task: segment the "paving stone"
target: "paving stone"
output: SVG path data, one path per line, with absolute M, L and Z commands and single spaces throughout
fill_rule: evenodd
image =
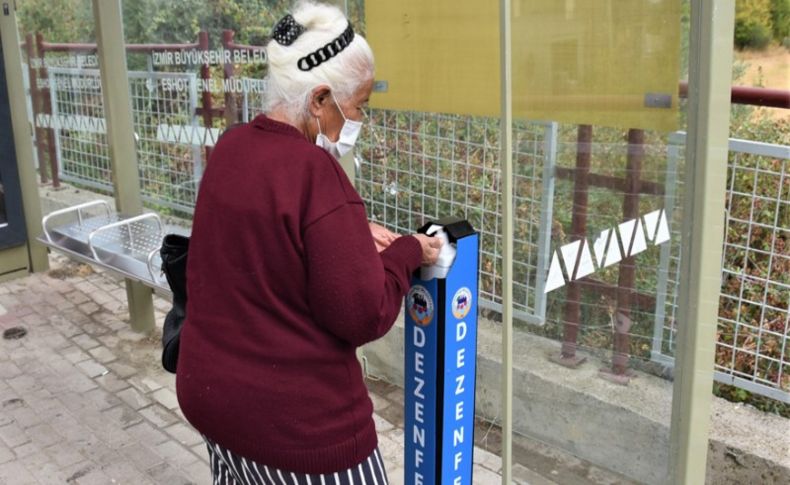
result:
M 95 360 L 90 359 L 76 364 L 76 366 L 84 372 L 87 376 L 92 378 L 107 374 L 109 371 L 106 367 L 95 361 Z
M 151 468 L 146 471 L 147 475 L 156 483 L 178 485 L 191 485 L 191 480 L 183 473 L 169 463 L 162 463 Z
M 121 379 L 125 379 L 137 373 L 137 369 L 131 366 L 118 362 L 114 362 L 107 365 L 108 368 L 118 375 Z
M 8 412 L 12 417 L 15 423 L 25 430 L 40 424 L 44 421 L 44 417 L 31 409 L 27 406 L 24 406 L 14 409 Z
M 211 485 L 212 483 L 210 468 L 207 462 L 197 461 L 185 468 L 185 472 L 190 479 L 197 485 Z
M 74 290 L 64 295 L 65 299 L 74 304 L 81 304 L 90 301 L 90 299 L 84 292 Z
M 90 358 L 90 355 L 77 346 L 73 345 L 60 350 L 60 352 L 63 357 L 70 362 L 74 364 L 81 362 Z
M 132 409 L 124 404 L 117 405 L 118 406 L 102 411 L 103 419 L 110 420 L 121 425 L 122 428 L 126 428 L 142 422 L 143 418 Z
M 17 458 L 22 458 L 38 451 L 39 450 L 39 446 L 31 442 L 26 443 L 18 446 L 12 449 L 14 454 Z
M 19 425 L 15 423 L 11 423 L 0 428 L 0 440 L 5 443 L 6 446 L 13 448 L 28 442 L 31 441 L 29 437 Z
M 0 444 L 0 465 L 16 458 L 16 456 L 12 449 L 7 446 Z
M 208 463 L 208 453 L 207 448 L 205 442 L 203 442 L 196 445 L 194 445 L 190 448 L 193 453 L 202 461 Z
M 180 468 L 185 468 L 194 462 L 198 459 L 194 453 L 189 449 L 173 441 L 165 441 L 153 446 L 156 453 L 164 458 L 166 462 L 173 464 Z
M 99 346 L 99 342 L 94 339 L 86 334 L 82 334 L 72 337 L 72 341 L 77 345 L 84 350 L 88 350 Z
M 111 362 L 117 359 L 116 355 L 108 348 L 103 346 L 99 346 L 90 350 L 89 352 L 95 359 L 97 361 L 103 364 Z
M 155 428 L 145 421 L 140 422 L 140 423 L 130 426 L 125 429 L 128 434 L 143 443 L 153 446 L 158 445 L 171 439 L 170 437 L 161 431 Z M 176 444 L 172 440 L 171 443 Z
M 483 449 L 477 448 L 474 452 L 473 460 L 475 464 L 482 466 L 492 471 L 499 473 L 502 467 L 502 462 L 501 457 Z
M 15 461 L 11 461 L 4 464 L 0 465 L 0 483 L 19 485 L 39 485 L 39 483 L 29 471 L 23 466 L 21 462 Z
M 175 393 L 169 389 L 165 388 L 161 388 L 150 395 L 155 399 L 155 400 L 165 407 L 172 410 L 179 408 L 177 397 Z
M 61 483 L 71 484 L 91 473 L 95 468 L 94 464 L 87 462 L 83 462 L 74 464 L 62 469 L 60 472 L 60 477 Z
M 86 393 L 85 395 L 93 404 L 96 408 L 100 411 L 114 407 L 118 405 L 122 402 L 116 395 L 100 388 L 97 388 Z
M 393 429 L 393 424 L 386 420 L 377 414 L 375 412 L 373 416 L 377 432 L 382 433 Z
M 78 485 L 104 485 L 116 483 L 122 483 L 110 478 L 102 469 L 95 469 L 88 470 L 85 475 L 84 475 L 77 478 L 72 482 Z
M 32 393 L 41 388 L 40 384 L 37 380 L 32 377 L 28 375 L 19 375 L 13 378 L 5 380 L 17 393 L 21 394 Z
M 25 431 L 32 442 L 43 448 L 59 442 L 63 439 L 48 423 L 43 423 L 27 429 Z
M 163 458 L 157 454 L 148 446 L 141 443 L 136 443 L 119 449 L 119 454 L 134 463 L 137 468 L 141 470 L 146 470 L 163 462 Z
M 117 347 L 120 341 L 119 337 L 113 333 L 108 334 L 99 336 L 96 338 L 104 345 L 109 348 L 113 349 Z
M 513 465 L 512 474 L 514 483 L 521 485 L 557 485 L 556 483 L 529 469 L 520 464 L 517 463 Z
M 117 393 L 116 396 L 122 400 L 131 407 L 136 410 L 143 408 L 150 405 L 152 401 L 143 395 L 133 387 L 130 387 L 126 389 Z
M 57 483 L 61 482 L 61 474 L 62 470 L 60 466 L 53 462 L 50 457 L 45 454 L 40 449 L 18 461 L 41 483 Z
M 56 463 L 60 466 L 64 467 L 85 461 L 85 457 L 70 443 L 62 442 L 58 443 L 42 450 Z
M 159 404 L 156 403 L 148 407 L 141 409 L 139 412 L 155 426 L 163 428 L 173 424 L 179 421 L 179 418 L 175 414 Z
M 124 380 L 118 378 L 112 371 L 108 373 L 94 378 L 94 381 L 100 385 L 103 388 L 110 392 L 116 393 L 119 391 L 126 389 L 130 387 L 128 382 Z
M 202 442 L 203 440 L 199 433 L 189 426 L 183 423 L 177 423 L 165 429 L 168 434 L 173 437 L 181 443 L 187 446 L 192 446 Z

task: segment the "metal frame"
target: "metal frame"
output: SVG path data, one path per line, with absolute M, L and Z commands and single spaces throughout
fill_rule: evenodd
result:
M 186 235 L 189 231 L 173 226 L 165 226 L 158 215 L 154 213 L 146 213 L 132 217 L 124 217 L 114 212 L 105 200 L 95 200 L 52 212 L 42 219 L 43 236 L 39 237 L 39 241 L 51 248 L 79 261 L 101 267 L 166 294 L 170 292 L 169 286 L 158 269 L 161 264 L 159 253 L 164 233 L 181 233 Z
M 140 196 L 140 183 L 137 160 L 130 92 L 127 70 L 121 0 L 92 0 L 95 21 L 104 108 L 107 124 L 107 137 L 115 189 L 114 194 L 118 211 L 128 214 L 140 214 L 142 210 L 142 200 Z M 143 284 L 127 279 L 126 288 L 129 311 L 133 330 L 148 332 L 155 327 L 152 290 Z
M 687 157 L 683 214 L 682 247 L 683 258 L 681 262 L 678 347 L 671 416 L 669 461 L 669 483 L 704 484 L 706 474 L 716 328 L 718 310 L 721 254 L 724 234 L 722 219 L 725 209 L 726 170 L 731 88 L 730 84 L 733 53 L 734 0 L 699 0 L 691 3 L 690 53 Z
M 47 270 L 49 266 L 46 247 L 38 243 L 35 238 L 41 216 L 41 209 L 37 179 L 34 166 L 34 148 L 32 144 L 31 129 L 27 122 L 27 98 L 24 85 L 24 76 L 22 69 L 21 40 L 19 36 L 16 14 L 16 3 L 9 1 L 3 1 L 3 12 L 0 16 L 0 40 L 2 48 L 8 88 L 15 150 L 27 233 L 28 264 L 32 271 L 38 272 Z
M 501 119 L 500 152 L 502 187 L 502 208 L 503 282 L 502 299 L 503 303 L 502 322 L 502 393 L 501 397 L 502 435 L 502 485 L 512 484 L 513 446 L 513 310 L 511 303 L 513 299 L 513 247 L 514 225 L 513 194 L 513 104 L 512 81 L 512 45 L 511 0 L 500 0 L 500 83 Z

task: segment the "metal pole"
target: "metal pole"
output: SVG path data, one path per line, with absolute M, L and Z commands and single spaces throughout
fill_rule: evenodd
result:
M 117 209 L 127 215 L 134 215 L 142 213 L 142 206 L 132 111 L 120 0 L 93 0 L 93 11 L 95 20 L 105 117 L 106 117 L 107 137 Z M 126 289 L 132 329 L 146 333 L 154 328 L 154 318 L 152 292 L 150 288 L 127 279 Z
M 635 257 L 631 256 L 620 261 L 617 290 L 616 320 L 614 335 L 611 373 L 604 372 L 603 376 L 621 384 L 627 384 L 632 374 L 628 369 L 630 354 L 630 330 L 632 326 L 632 297 L 635 293 L 636 269 Z M 641 169 L 645 154 L 644 140 L 645 136 L 644 131 L 640 129 L 630 129 L 628 133 L 627 166 L 623 207 L 623 221 L 639 218 L 640 181 Z M 636 233 L 630 241 L 622 241 L 625 254 L 629 254 L 630 248 L 636 239 Z M 642 230 L 637 226 L 636 231 Z
M 32 141 L 32 129 L 28 120 L 20 44 L 14 1 L 3 1 L 0 13 L 0 48 L 4 62 L 12 123 L 13 134 L 27 235 L 28 256 L 31 271 L 38 272 L 48 270 L 47 248 L 34 239 L 41 231 L 41 209 L 37 178 L 35 171 Z
M 721 259 L 723 243 L 730 106 L 730 84 L 733 53 L 733 35 L 735 0 L 699 0 L 691 3 L 688 129 L 683 215 L 680 282 L 679 327 L 670 438 L 669 477 L 671 483 L 698 484 L 705 482 L 714 363 L 715 341 L 721 279 Z
M 45 115 L 49 115 L 52 121 L 49 128 L 46 129 L 47 137 L 48 157 L 51 174 L 52 184 L 54 188 L 60 187 L 59 174 L 55 144 L 55 121 L 53 115 L 52 86 L 47 85 L 39 91 L 41 99 L 43 103 L 42 110 Z M 43 38 L 43 34 L 39 32 L 36 36 L 37 49 L 39 57 L 43 63 L 46 58 L 46 51 Z M 50 78 L 46 65 L 42 64 L 39 75 L 41 79 L 49 80 Z M 40 168 L 45 166 L 41 159 L 39 161 Z
M 230 89 L 225 92 L 224 97 L 225 104 L 224 111 L 225 123 L 228 128 L 239 121 L 238 116 L 237 94 Z M 230 51 L 234 50 L 234 38 L 235 32 L 232 30 L 223 30 L 222 37 L 222 42 L 224 49 Z M 223 71 L 224 79 L 228 80 L 232 80 L 235 75 L 234 63 L 223 63 Z M 228 86 L 233 86 L 230 82 Z
M 513 314 L 512 310 L 513 292 L 513 181 L 512 96 L 511 21 L 511 0 L 500 0 L 500 83 L 501 118 L 500 135 L 503 221 L 502 238 L 503 249 L 502 278 L 503 285 L 502 296 L 503 311 L 502 328 L 502 478 L 502 484 L 512 484 L 512 410 L 513 390 L 512 373 L 513 351 Z
M 27 34 L 25 44 L 28 66 L 28 76 L 30 88 L 30 94 L 36 143 L 35 142 L 39 164 L 40 179 L 42 184 L 48 183 L 45 159 L 45 153 L 43 147 L 43 143 L 45 131 L 40 128 L 35 127 L 37 115 L 42 112 L 40 98 L 41 95 L 38 86 L 38 73 L 39 69 L 33 65 L 38 58 L 36 52 L 35 40 L 33 34 Z
M 592 125 L 578 125 L 576 168 L 574 180 L 573 206 L 571 230 L 571 240 L 584 241 L 586 237 L 589 187 L 589 175 L 591 163 L 592 139 Z M 563 341 L 560 355 L 550 360 L 568 367 L 575 368 L 582 364 L 587 358 L 576 355 L 579 328 L 581 324 L 580 315 L 581 287 L 580 283 L 572 280 L 568 283 L 564 313 L 564 330 Z M 575 268 L 581 255 L 581 250 L 572 264 L 566 261 L 566 269 L 569 280 L 573 278 Z
M 200 71 L 200 76 L 203 81 L 202 86 L 202 109 L 204 128 L 209 132 L 213 126 L 213 106 L 212 95 L 209 86 L 209 82 L 211 78 L 211 70 L 209 64 L 202 64 Z M 203 51 L 208 51 L 210 47 L 208 32 L 202 31 L 198 35 L 199 49 Z M 211 155 L 211 147 L 205 146 L 206 165 Z M 200 161 L 195 162 L 200 164 Z

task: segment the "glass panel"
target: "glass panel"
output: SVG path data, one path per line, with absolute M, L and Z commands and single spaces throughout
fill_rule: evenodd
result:
M 683 141 L 673 130 L 684 128 L 678 93 L 681 74 L 688 71 L 680 35 L 688 36 L 687 18 L 681 15 L 681 1 L 626 2 L 565 0 L 513 2 L 513 108 L 518 121 L 513 125 L 516 150 L 530 139 L 521 133 L 535 118 L 549 120 L 555 127 L 545 145 L 553 147 L 544 162 L 552 165 L 541 180 L 540 193 L 546 210 L 540 226 L 552 228 L 550 235 L 534 256 L 516 250 L 515 261 L 531 261 L 536 267 L 535 297 L 546 309 L 540 321 L 524 321 L 517 332 L 515 374 L 523 374 L 526 385 L 516 386 L 515 393 L 515 437 L 516 449 L 533 450 L 535 440 L 557 448 L 622 479 L 655 484 L 668 477 L 669 433 L 673 394 L 671 379 L 676 332 L 674 314 L 666 309 L 676 307 L 678 271 L 684 159 Z M 536 464 L 534 451 L 515 455 L 515 462 L 529 469 Z M 527 188 L 516 179 L 516 200 Z M 517 172 L 532 161 L 516 158 Z M 516 233 L 522 232 L 523 223 L 516 220 Z
M 477 480 L 495 483 L 500 451 L 500 343 L 503 305 L 512 305 L 516 319 L 514 411 L 516 478 L 561 483 L 658 483 L 667 476 L 678 302 L 686 115 L 679 83 L 688 73 L 689 1 L 537 0 L 513 1 L 514 221 L 513 301 L 503 301 L 501 126 L 498 3 L 452 0 L 386 2 L 354 0 L 342 2 L 358 33 L 368 37 L 377 59 L 374 95 L 356 152 L 356 187 L 365 202 L 369 218 L 406 235 L 430 221 L 453 215 L 467 219 L 480 234 L 478 365 L 476 416 L 483 419 L 475 432 Z M 150 208 L 189 221 L 207 162 L 220 133 L 263 112 L 267 93 L 265 46 L 273 26 L 291 6 L 285 1 L 124 0 L 123 9 L 128 71 L 142 195 Z M 787 249 L 779 244 L 782 229 L 774 228 L 774 244 L 753 240 L 754 231 L 767 229 L 787 213 L 786 158 L 766 166 L 763 147 L 745 153 L 759 161 L 732 160 L 728 207 L 740 216 L 727 218 L 726 290 L 721 305 L 719 369 L 786 393 L 788 382 L 787 335 Z M 29 0 L 20 8 L 39 167 L 43 181 L 59 177 L 79 186 L 112 193 L 103 107 L 90 2 L 70 0 L 48 2 Z M 403 328 L 400 323 L 384 340 L 365 349 L 368 373 L 403 386 Z M 401 476 L 403 440 L 403 409 L 393 405 L 379 412 L 396 428 L 380 434 L 391 473 Z M 395 402 L 403 401 L 401 391 L 368 381 Z M 748 282 L 741 277 L 746 269 L 762 271 Z
M 687 70 L 688 3 L 665 1 L 618 3 L 606 0 L 587 2 L 513 2 L 514 220 L 513 307 L 516 318 L 514 413 L 516 468 L 561 483 L 601 480 L 659 482 L 667 475 L 672 394 L 671 369 L 675 333 L 673 309 L 676 305 L 684 155 L 682 136 L 672 133 L 684 124 L 677 84 Z M 366 26 L 377 61 L 377 83 L 370 126 L 364 141 L 357 184 L 372 217 L 404 233 L 415 230 L 425 221 L 453 214 L 467 218 L 481 234 L 480 297 L 480 349 L 487 348 L 498 339 L 502 305 L 501 170 L 500 160 L 498 4 L 406 1 L 395 4 L 366 3 Z M 499 394 L 499 373 L 479 373 L 477 415 L 498 419 L 498 401 L 484 397 Z M 500 453 L 495 430 L 477 437 L 495 453 Z M 481 351 L 479 367 L 484 369 L 493 356 Z

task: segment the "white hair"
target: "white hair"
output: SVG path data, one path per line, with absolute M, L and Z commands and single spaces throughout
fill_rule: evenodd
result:
M 305 0 L 295 4 L 291 16 L 306 29 L 291 45 L 285 46 L 272 39 L 266 46 L 268 64 L 267 85 L 265 103 L 265 111 L 282 110 L 291 122 L 301 121 L 306 115 L 312 89 L 323 84 L 330 86 L 338 102 L 348 100 L 362 84 L 372 79 L 374 75 L 374 64 L 373 55 L 369 45 L 363 37 L 355 33 L 353 40 L 343 51 L 308 71 L 301 71 L 297 65 L 300 59 L 333 41 L 346 30 L 349 22 L 344 15 L 337 7 Z

